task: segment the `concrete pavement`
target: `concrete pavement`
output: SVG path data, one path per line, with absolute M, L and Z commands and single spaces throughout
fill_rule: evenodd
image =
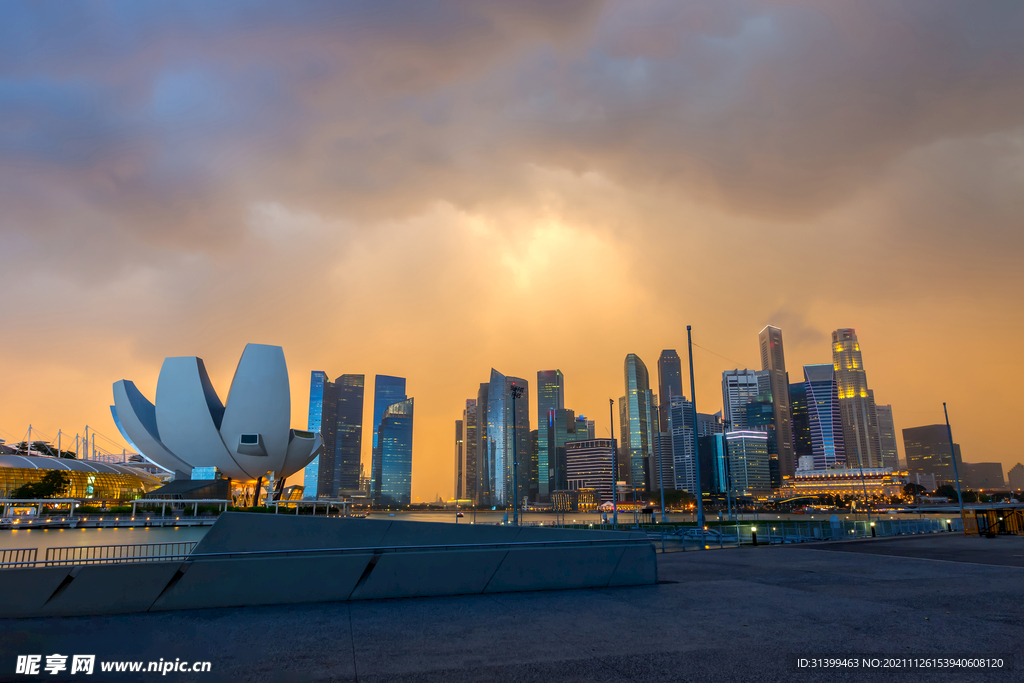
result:
M 1024 575 L 1019 568 L 985 563 L 986 558 L 1021 545 L 1020 538 L 967 539 L 937 535 L 915 550 L 905 550 L 921 539 L 884 540 L 889 554 L 790 546 L 731 549 L 659 555 L 659 585 L 653 586 L 189 611 L 115 616 L 0 621 L 0 680 L 32 680 L 13 674 L 15 654 L 96 653 L 99 659 L 151 660 L 180 658 L 213 662 L 210 674 L 167 674 L 168 681 L 545 681 L 905 681 L 1024 681 L 1021 645 L 1024 640 Z M 787 654 L 881 653 L 902 656 L 1015 653 L 1015 672 L 941 672 L 929 671 L 790 673 Z M 906 556 L 931 544 L 931 553 L 941 555 L 946 541 L 949 557 L 971 558 L 970 563 Z M 154 680 L 154 674 L 115 674 L 109 680 Z

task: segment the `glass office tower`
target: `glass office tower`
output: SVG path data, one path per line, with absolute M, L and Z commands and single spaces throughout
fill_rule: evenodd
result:
M 791 383 L 789 388 L 793 431 L 794 451 L 794 456 L 798 458 L 802 456 L 813 456 L 813 451 L 810 431 L 806 382 Z
M 650 459 L 657 447 L 655 440 L 660 438 L 657 432 L 657 418 L 652 419 L 652 411 L 657 412 L 650 389 L 648 371 L 642 360 L 635 354 L 627 354 L 624 364 L 624 381 L 626 393 L 620 400 L 621 457 L 623 462 L 628 463 L 628 478 L 627 485 L 634 491 L 646 493 L 650 491 Z
M 477 425 L 477 480 L 475 504 L 483 506 L 493 506 L 491 483 L 491 474 L 494 470 L 494 451 L 491 446 L 488 436 L 489 383 L 480 383 L 476 403 Z
M 849 456 L 845 448 L 837 384 L 833 364 L 815 364 L 804 366 L 807 401 L 808 421 L 815 469 L 829 469 L 846 466 Z M 855 460 L 850 466 L 856 466 Z
M 696 474 L 694 452 L 693 405 L 683 395 L 672 396 L 669 406 L 667 432 L 670 436 L 671 452 L 663 455 L 671 458 L 673 462 L 674 482 L 666 482 L 666 489 L 672 488 L 692 492 L 696 492 Z
M 586 417 L 577 418 L 571 409 L 551 409 L 547 416 L 547 442 L 549 449 L 549 461 L 553 470 L 553 475 L 549 483 L 549 491 L 566 490 L 568 486 L 566 452 L 566 444 L 570 442 L 587 440 L 589 436 Z
M 376 375 L 374 391 L 374 421 L 371 457 L 371 501 L 376 505 L 378 500 L 382 500 L 382 492 L 379 487 L 382 483 L 383 471 L 382 453 L 379 441 L 380 427 L 385 414 L 390 407 L 407 399 L 405 392 L 406 386 L 406 378 L 382 375 Z
M 304 498 L 337 497 L 342 490 L 358 491 L 361 450 L 364 375 L 343 374 L 334 382 L 330 382 L 323 371 L 312 371 L 311 376 L 310 403 L 308 422 L 308 430 L 322 435 L 324 452 L 304 469 Z
M 529 389 L 528 382 L 520 378 L 508 377 L 492 368 L 487 395 L 487 418 L 486 423 L 489 466 L 489 488 L 492 506 L 506 506 L 511 504 L 514 495 L 512 470 L 514 461 L 519 463 L 517 477 L 520 490 L 518 494 L 520 500 L 529 489 L 531 474 L 529 466 L 530 454 Z M 523 395 L 515 401 L 515 414 L 510 390 L 513 384 L 524 389 Z
M 412 442 L 413 434 L 413 407 L 414 399 L 408 398 L 385 408 L 378 431 L 377 462 L 371 494 L 373 505 L 381 507 L 395 507 L 408 505 L 411 501 Z
M 325 383 L 329 383 L 326 372 L 321 371 L 311 371 L 309 409 L 307 427 L 308 431 L 315 433 L 321 433 Z M 313 499 L 317 497 L 320 456 L 318 456 L 304 468 L 303 478 L 304 490 L 303 494 L 304 498 Z
M 759 341 L 763 371 L 767 371 L 769 375 L 771 394 L 770 399 L 774 413 L 774 429 L 776 436 L 775 443 L 780 477 L 794 477 L 796 469 L 796 462 L 793 445 L 788 373 L 786 372 L 782 333 L 781 329 L 768 324 L 759 334 Z
M 759 393 L 758 375 L 754 370 L 743 369 L 722 372 L 723 410 L 724 431 L 746 429 L 746 419 L 745 404 L 757 397 Z
M 329 496 L 337 496 L 344 492 L 348 494 L 358 492 L 362 445 L 362 425 L 365 376 L 361 374 L 345 374 L 336 379 L 334 386 L 336 405 L 335 455 L 333 465 L 333 472 L 329 484 Z
M 882 467 L 888 468 L 899 469 L 899 458 L 891 404 L 875 406 L 878 427 Z
M 373 438 L 372 447 L 376 448 L 380 422 L 386 409 L 391 405 L 406 399 L 406 378 L 382 375 L 375 375 L 373 426 Z
M 677 352 L 673 349 L 666 349 L 661 352 L 658 361 L 658 395 L 660 399 L 659 408 L 659 424 L 664 426 L 668 424 L 668 413 L 671 397 L 683 395 L 681 360 Z
M 545 502 L 549 501 L 550 482 L 556 478 L 553 465 L 549 460 L 548 431 L 545 427 L 548 422 L 548 413 L 552 410 L 564 409 L 564 377 L 560 370 L 550 370 L 537 372 L 537 394 L 538 458 L 537 467 L 538 477 L 537 500 Z

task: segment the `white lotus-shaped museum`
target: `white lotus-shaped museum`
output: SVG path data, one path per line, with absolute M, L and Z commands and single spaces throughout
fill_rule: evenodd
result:
M 110 408 L 120 431 L 143 456 L 184 478 L 191 477 L 193 468 L 217 468 L 220 473 L 235 480 L 246 481 L 268 476 L 280 480 L 302 469 L 322 451 L 320 434 L 290 429 L 290 392 L 288 375 L 283 349 L 277 346 L 248 344 L 243 352 L 230 387 L 226 406 L 221 402 L 210 381 L 203 360 L 197 357 L 172 357 L 164 359 L 157 385 L 155 406 L 140 392 L 132 381 L 121 380 L 113 384 L 114 405 Z

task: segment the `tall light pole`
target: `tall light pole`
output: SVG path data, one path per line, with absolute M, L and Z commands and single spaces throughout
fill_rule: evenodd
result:
M 697 524 L 699 529 L 703 531 L 705 525 L 705 521 L 702 498 L 700 464 L 699 460 L 698 437 L 697 433 L 698 429 L 695 395 L 695 385 L 693 368 L 692 347 L 691 326 L 687 325 L 689 363 L 691 390 L 691 401 L 693 422 L 694 454 L 694 458 L 696 485 Z
M 610 429 L 612 444 L 613 456 L 612 491 L 613 513 L 613 524 L 617 525 L 618 521 L 617 514 L 617 483 L 618 475 L 617 450 L 614 438 L 614 399 L 609 398 L 610 410 Z
M 951 429 L 949 421 L 947 407 L 944 401 L 943 406 L 951 455 L 956 483 L 961 522 L 966 534 L 966 525 L 964 517 L 964 513 L 963 500 L 958 472 L 954 443 L 952 438 Z
M 513 382 L 510 388 L 512 403 L 513 433 L 513 524 L 519 526 L 518 501 L 518 490 L 517 426 L 516 400 L 521 397 L 524 391 L 524 387 L 518 386 Z

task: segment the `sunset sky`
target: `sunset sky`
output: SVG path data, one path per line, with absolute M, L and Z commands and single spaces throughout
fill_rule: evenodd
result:
M 1024 400 L 1024 3 L 910 2 L 462 1 L 370 0 L 355 2 L 2 3 L 0 12 L 0 439 L 21 441 L 30 423 L 46 436 L 92 427 L 113 438 L 111 383 L 130 378 L 152 400 L 164 356 L 202 356 L 223 399 L 246 342 L 283 345 L 291 376 L 293 426 L 305 429 L 310 371 L 402 375 L 416 401 L 412 495 L 424 501 L 452 495 L 454 421 L 492 368 L 530 380 L 532 392 L 538 370 L 560 368 L 566 376 L 566 406 L 597 420 L 598 435 L 608 434 L 608 399 L 623 395 L 623 357 L 636 352 L 652 372 L 664 347 L 686 354 L 686 324 L 693 325 L 697 409 L 720 411 L 722 370 L 760 365 L 756 335 L 766 323 L 782 327 L 791 381 L 801 379 L 801 365 L 831 361 L 830 331 L 856 328 L 869 384 L 880 404 L 892 404 L 897 429 L 939 422 L 947 400 L 954 434 L 968 462 L 1024 460 L 1017 424 Z M 372 392 L 367 393 L 363 451 L 368 466 Z

